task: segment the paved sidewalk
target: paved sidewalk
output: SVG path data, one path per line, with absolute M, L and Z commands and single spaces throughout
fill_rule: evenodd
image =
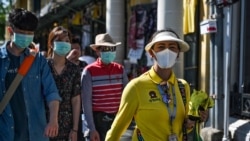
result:
M 229 130 L 231 137 L 232 140 L 233 138 L 233 141 L 250 141 L 250 120 L 248 119 L 240 119 L 230 118 L 230 122 L 231 121 L 229 126 Z
M 236 141 L 250 141 L 250 120 L 248 119 L 239 119 L 231 117 L 229 119 L 229 128 L 228 126 L 229 134 L 229 140 Z M 211 127 L 206 127 L 202 129 L 201 130 L 201 135 L 204 141 L 220 141 L 222 140 L 224 135 L 223 130 L 221 130 L 215 129 Z
M 132 121 L 125 133 L 124 133 L 120 139 L 120 141 L 131 141 L 132 139 L 133 132 L 135 128 L 135 124 L 136 125 L 134 121 Z
M 122 138 L 121 136 L 120 141 L 131 141 L 132 139 L 133 130 L 129 129 L 122 135 Z

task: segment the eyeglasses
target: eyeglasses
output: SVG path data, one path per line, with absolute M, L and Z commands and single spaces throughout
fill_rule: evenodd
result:
M 112 52 L 116 51 L 116 46 L 98 46 L 100 47 L 96 48 L 102 52 L 107 52 L 111 51 Z

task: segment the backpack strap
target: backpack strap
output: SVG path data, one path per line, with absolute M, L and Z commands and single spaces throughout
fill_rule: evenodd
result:
M 144 141 L 144 140 L 139 129 L 137 128 L 136 130 L 138 141 Z
M 184 81 L 186 80 L 181 79 L 177 79 L 178 85 L 182 98 L 185 109 L 186 111 L 186 102 L 187 104 L 186 93 L 185 86 L 183 82 Z M 183 129 L 182 127 L 183 131 L 183 141 L 187 141 L 188 137 L 187 134 L 187 130 L 186 125 L 187 121 L 185 119 L 183 123 Z
M 0 114 L 2 114 L 2 113 L 9 102 L 11 98 L 16 90 L 16 89 L 19 85 L 24 76 L 25 76 L 33 63 L 33 62 L 35 59 L 37 52 L 36 50 L 31 50 L 30 55 L 25 57 L 21 65 L 18 70 L 18 72 L 15 77 L 5 94 L 1 101 L 0 102 Z
M 184 104 L 186 107 L 186 102 L 187 102 L 186 98 L 186 94 L 185 85 L 184 86 L 183 81 L 185 80 L 177 79 L 179 88 L 182 98 Z

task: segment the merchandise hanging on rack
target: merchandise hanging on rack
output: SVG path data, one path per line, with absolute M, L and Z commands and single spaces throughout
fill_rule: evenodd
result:
M 145 53 L 144 48 L 145 44 L 149 41 L 149 39 L 156 30 L 157 26 L 157 4 L 155 1 L 154 3 L 150 3 L 144 4 L 140 3 L 132 7 L 131 8 L 131 14 L 129 20 L 129 25 L 128 30 L 129 28 L 128 34 L 128 38 L 127 42 L 129 49 L 130 47 L 128 54 L 128 58 L 131 64 L 131 72 L 130 74 L 132 78 L 139 76 L 141 74 L 146 71 L 150 64 L 151 60 L 148 61 L 148 57 Z

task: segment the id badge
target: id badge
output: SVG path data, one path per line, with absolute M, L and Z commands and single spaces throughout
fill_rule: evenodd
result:
M 172 134 L 170 135 L 169 136 L 169 141 L 178 141 L 176 134 Z

